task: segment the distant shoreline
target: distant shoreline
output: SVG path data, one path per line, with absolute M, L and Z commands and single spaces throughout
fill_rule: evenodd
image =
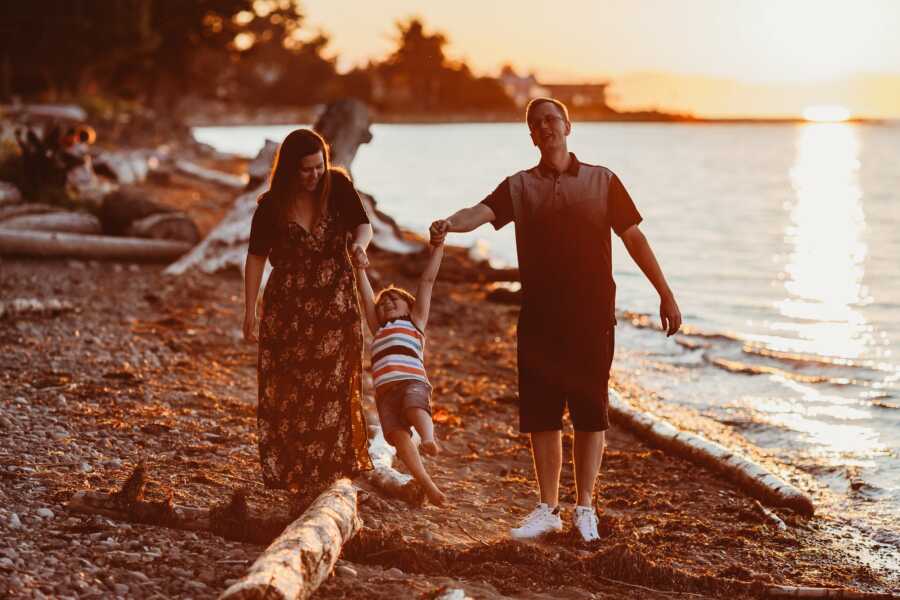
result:
M 576 113 L 571 116 L 574 123 L 655 123 L 701 125 L 735 125 L 806 124 L 811 122 L 801 118 L 756 118 L 748 117 L 726 118 L 705 118 L 656 112 L 636 113 L 620 113 L 597 115 Z M 314 122 L 318 113 L 317 106 L 306 109 L 286 110 L 270 110 L 223 112 L 190 115 L 185 118 L 185 123 L 192 127 L 290 125 Z M 522 123 L 524 118 L 518 113 L 499 113 L 487 111 L 460 113 L 380 113 L 373 111 L 372 124 L 407 124 L 412 125 Z M 842 123 L 882 125 L 889 122 L 883 119 L 853 118 Z

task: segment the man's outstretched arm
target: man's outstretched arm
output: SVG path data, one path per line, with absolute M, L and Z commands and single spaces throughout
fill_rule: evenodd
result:
M 660 295 L 660 316 L 663 328 L 669 337 L 677 332 L 682 322 L 682 317 L 673 293 L 669 287 L 648 241 L 637 225 L 633 225 L 624 232 L 621 237 L 630 255 Z
M 431 225 L 430 232 L 433 244 L 438 245 L 443 243 L 445 237 L 448 232 L 469 232 L 486 223 L 493 221 L 496 217 L 493 210 L 484 203 L 479 203 L 474 206 L 460 210 L 455 213 L 446 219 L 436 221 Z

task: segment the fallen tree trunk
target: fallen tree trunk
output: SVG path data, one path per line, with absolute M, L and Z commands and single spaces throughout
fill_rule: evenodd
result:
M 609 395 L 609 408 L 614 419 L 646 441 L 723 475 L 751 496 L 772 506 L 785 507 L 807 516 L 813 516 L 815 508 L 811 498 L 793 486 L 774 475 L 759 465 L 720 445 L 693 434 L 681 431 L 664 421 L 650 414 L 635 409 L 611 389 Z
M 60 211 L 60 207 L 52 205 L 40 203 L 24 203 L 5 206 L 0 206 L 0 226 L 2 226 L 2 222 L 14 218 L 26 215 L 43 214 Z
M 0 226 L 5 228 L 23 231 L 49 231 L 95 235 L 101 233 L 102 227 L 98 218 L 88 213 L 70 212 L 52 212 L 52 213 L 24 215 L 3 220 Z
M 897 600 L 900 596 L 890 593 L 870 592 L 860 591 L 843 588 L 827 588 L 796 586 L 768 586 L 763 589 L 765 597 L 782 598 L 833 598 L 849 600 Z
M 182 212 L 168 212 L 150 215 L 131 223 L 124 233 L 128 236 L 147 239 L 173 240 L 187 243 L 192 246 L 199 241 L 199 231 L 193 220 L 186 214 Z
M 215 183 L 222 186 L 237 189 L 241 189 L 245 188 L 248 182 L 248 176 L 243 176 L 235 175 L 203 167 L 194 163 L 184 160 L 179 160 L 175 162 L 175 169 L 184 174 Z
M 16 255 L 50 257 L 70 257 L 105 260 L 152 261 L 166 262 L 181 256 L 191 248 L 190 244 L 176 241 L 144 239 L 48 232 L 24 232 L 0 228 L 0 255 Z
M 20 190 L 13 184 L 2 181 L 0 181 L 0 206 L 3 206 L 20 203 L 23 199 Z
M 348 479 L 341 479 L 320 495 L 300 518 L 287 527 L 256 561 L 245 576 L 230 587 L 219 598 L 223 600 L 280 599 L 289 600 L 309 598 L 322 582 L 329 576 L 345 543 L 354 536 L 362 525 L 357 513 L 356 490 Z

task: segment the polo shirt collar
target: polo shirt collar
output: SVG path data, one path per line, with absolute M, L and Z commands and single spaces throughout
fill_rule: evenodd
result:
M 569 154 L 570 158 L 570 162 L 568 167 L 564 173 L 574 176 L 578 175 L 580 164 L 575 154 L 570 152 Z M 559 174 L 551 165 L 547 164 L 542 160 L 537 166 L 538 171 L 542 176 L 551 177 Z

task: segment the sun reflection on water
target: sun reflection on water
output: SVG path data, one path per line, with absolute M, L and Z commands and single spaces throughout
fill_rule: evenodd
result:
M 871 301 L 862 283 L 867 249 L 864 235 L 866 226 L 859 175 L 860 136 L 856 125 L 837 123 L 806 124 L 799 131 L 797 158 L 790 174 L 796 198 L 790 206 L 790 222 L 785 232 L 785 239 L 791 252 L 780 276 L 787 293 L 786 298 L 777 304 L 778 311 L 787 320 L 772 324 L 773 328 L 795 338 L 785 346 L 802 352 L 853 359 L 863 356 L 873 334 L 859 307 Z

